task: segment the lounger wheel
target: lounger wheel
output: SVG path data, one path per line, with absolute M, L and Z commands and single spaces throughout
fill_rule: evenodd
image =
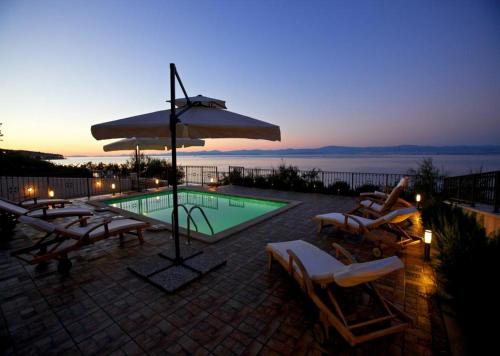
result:
M 63 274 L 67 274 L 70 270 L 72 266 L 72 262 L 67 258 L 66 258 L 59 260 L 58 266 L 57 268 L 59 273 Z
M 374 247 L 372 250 L 372 255 L 376 258 L 381 258 L 383 254 L 383 252 L 381 248 L 379 247 Z
M 315 339 L 320 345 L 324 343 L 326 339 L 325 333 L 323 327 L 320 322 L 316 322 L 313 328 L 313 334 Z

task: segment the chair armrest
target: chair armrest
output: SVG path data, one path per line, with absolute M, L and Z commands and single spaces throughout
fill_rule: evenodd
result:
M 294 272 L 293 267 L 293 263 L 295 263 L 299 269 L 306 289 L 306 293 L 311 294 L 309 293 L 313 293 L 314 289 L 313 284 L 308 273 L 305 268 L 302 262 L 298 257 L 292 250 L 288 249 L 287 252 L 289 256 L 289 271 L 292 277 Z
M 347 259 L 350 264 L 354 263 L 358 262 L 357 261 L 351 253 L 349 252 L 344 248 L 338 244 L 336 243 L 331 244 L 336 251 L 336 256 L 338 259 L 339 255 L 340 254 L 341 254 Z
M 369 231 L 365 225 L 357 218 L 353 215 L 351 215 L 343 213 L 343 214 L 345 218 L 344 223 L 346 228 L 348 228 L 348 219 L 351 219 L 358 223 L 358 227 L 361 233 L 365 233 Z
M 79 219 L 77 219 L 71 222 L 64 226 L 66 228 L 68 228 L 73 225 L 77 223 L 80 223 L 80 226 L 85 226 L 87 225 L 87 221 L 90 217 L 91 216 L 87 216 Z
M 29 202 L 27 201 L 33 200 L 34 205 L 36 205 L 39 197 L 32 197 L 34 198 L 29 198 L 22 200 L 18 203 L 17 204 L 21 206 L 25 202 Z

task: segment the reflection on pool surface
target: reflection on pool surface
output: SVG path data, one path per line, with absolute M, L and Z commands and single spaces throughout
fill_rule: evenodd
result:
M 286 202 L 273 201 L 230 195 L 190 190 L 184 189 L 180 189 L 178 193 L 179 204 L 185 205 L 188 210 L 196 204 L 202 208 L 211 224 L 215 234 L 254 219 L 270 212 L 278 209 L 287 205 Z M 172 191 L 168 191 L 137 196 L 111 199 L 103 202 L 110 206 L 159 220 L 170 224 L 173 207 Z M 192 216 L 198 228 L 198 232 L 208 235 L 212 234 L 210 229 L 199 210 L 193 210 Z M 188 224 L 186 220 L 187 216 L 183 208 L 179 208 L 179 226 L 186 228 Z M 191 226 L 192 231 L 196 231 L 195 227 Z

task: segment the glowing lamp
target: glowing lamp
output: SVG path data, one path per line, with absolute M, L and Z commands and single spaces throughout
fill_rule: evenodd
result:
M 215 180 L 212 176 L 210 179 L 210 183 L 214 183 L 215 181 Z
M 424 242 L 427 244 L 431 244 L 432 240 L 432 231 L 430 230 L 425 230 L 424 235 Z
M 417 203 L 420 203 L 421 201 L 421 197 L 422 199 L 421 194 L 416 194 L 416 195 L 415 199 Z
M 112 183 L 111 185 L 111 189 L 114 190 L 116 189 L 116 187 L 115 183 Z
M 159 185 L 159 179 L 155 179 L 155 184 L 158 185 Z
M 54 190 L 49 190 L 48 193 L 49 198 L 54 198 L 55 194 Z
M 429 261 L 430 259 L 430 250 L 432 239 L 432 231 L 430 230 L 425 230 L 424 235 L 424 259 L 425 261 Z
M 27 190 L 29 194 L 33 193 L 34 190 L 33 187 L 28 187 Z
M 96 184 L 97 187 L 100 187 L 101 186 L 101 182 L 99 181 L 97 181 Z

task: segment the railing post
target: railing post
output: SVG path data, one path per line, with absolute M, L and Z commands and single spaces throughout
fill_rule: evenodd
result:
M 188 166 L 185 166 L 185 183 L 187 187 L 189 183 L 188 180 L 188 176 L 189 178 L 188 173 Z
M 495 172 L 494 186 L 494 212 L 497 213 L 499 212 L 500 202 L 500 171 L 496 171 L 498 172 Z
M 204 183 L 204 168 L 205 167 L 201 166 L 201 184 L 203 187 Z
M 473 173 L 472 180 L 472 187 L 471 198 L 472 202 L 471 203 L 471 207 L 475 207 L 476 189 L 476 185 L 477 181 L 476 176 L 478 175 L 474 174 Z
M 87 197 L 89 201 L 90 199 L 91 194 L 90 187 L 90 179 L 92 178 L 88 177 L 87 178 Z
M 462 200 L 462 190 L 461 192 L 462 184 L 462 177 L 459 177 L 458 180 L 458 185 L 457 194 L 458 200 Z
M 354 190 L 354 173 L 351 173 L 351 190 Z
M 215 168 L 215 174 L 216 178 L 215 179 L 217 184 L 219 182 L 218 169 L 217 165 Z

